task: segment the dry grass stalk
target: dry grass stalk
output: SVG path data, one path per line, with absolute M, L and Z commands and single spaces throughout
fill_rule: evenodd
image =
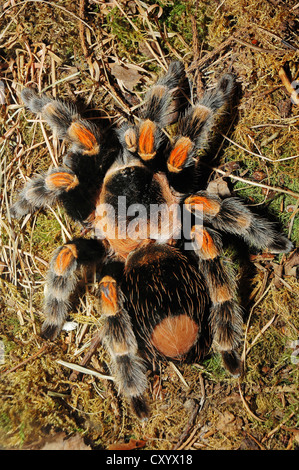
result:
M 19 363 L 10 369 L 9 370 L 5 370 L 1 372 L 1 377 L 3 378 L 7 375 L 15 371 L 19 368 L 23 367 L 25 365 L 29 362 L 34 360 L 39 356 L 43 354 L 47 351 L 49 346 L 46 344 L 44 344 L 37 352 L 30 357 L 23 361 Z
M 108 376 L 100 373 L 96 371 L 80 366 L 79 365 L 60 360 L 55 361 L 60 364 L 77 372 L 94 376 L 101 379 L 114 381 L 114 379 L 112 376 Z

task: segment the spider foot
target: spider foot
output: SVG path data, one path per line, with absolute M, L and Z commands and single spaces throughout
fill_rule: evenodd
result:
M 40 336 L 45 339 L 47 339 L 53 341 L 58 337 L 59 333 L 60 333 L 64 323 L 64 319 L 60 324 L 57 324 L 57 319 L 56 321 L 55 319 L 56 323 L 55 325 L 51 320 L 46 320 L 43 324 L 41 329 Z M 64 315 L 65 311 L 64 313 L 63 311 L 63 317 Z
M 179 173 L 184 169 L 192 165 L 195 165 L 198 159 L 198 151 L 208 147 L 210 133 L 215 121 L 216 114 L 229 100 L 233 90 L 235 81 L 234 77 L 229 74 L 225 74 L 220 80 L 217 86 L 214 90 L 205 93 L 202 99 L 193 106 L 189 107 L 184 115 L 179 119 L 178 124 L 177 136 L 172 147 L 167 163 L 167 167 L 170 174 L 175 174 Z
M 237 377 L 241 376 L 242 374 L 243 368 L 241 360 L 237 352 L 233 351 L 222 351 L 221 354 L 224 366 L 229 371 L 232 376 Z
M 35 177 L 27 183 L 21 192 L 18 199 L 11 207 L 10 211 L 13 218 L 20 218 L 40 208 L 44 208 L 48 205 L 52 206 L 63 193 L 67 193 L 79 185 L 78 177 L 70 170 L 62 168 L 57 168 L 55 169 L 49 170 L 47 174 Z
M 145 399 L 143 396 L 135 396 L 131 398 L 131 405 L 134 412 L 141 421 L 145 420 L 148 418 L 149 414 L 149 408 Z
M 184 66 L 181 62 L 177 61 L 170 64 L 167 73 L 154 84 L 146 96 L 145 103 L 139 115 L 140 121 L 135 127 L 124 125 L 119 132 L 119 138 L 125 149 L 132 153 L 137 153 L 140 158 L 145 162 L 151 162 L 158 154 L 161 155 L 166 148 L 167 140 L 166 136 L 162 129 L 176 121 L 178 116 L 178 111 L 182 111 L 182 108 L 190 92 L 185 73 Z

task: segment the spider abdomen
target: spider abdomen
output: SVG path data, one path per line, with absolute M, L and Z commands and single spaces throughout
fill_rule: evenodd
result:
M 125 281 L 122 287 L 128 300 L 130 315 L 137 327 L 138 335 L 141 345 L 150 356 L 164 356 L 175 359 L 185 358 L 202 336 L 206 333 L 202 328 L 206 323 L 204 318 L 208 310 L 209 300 L 203 280 L 190 259 L 178 249 L 169 245 L 160 245 L 155 242 L 138 250 L 130 255 L 125 266 Z M 208 342 L 208 337 L 202 339 Z

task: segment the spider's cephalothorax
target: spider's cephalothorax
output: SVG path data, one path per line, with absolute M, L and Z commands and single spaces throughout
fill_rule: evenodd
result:
M 22 93 L 23 100 L 30 110 L 41 115 L 52 127 L 58 136 L 72 143 L 71 149 L 64 159 L 64 166 L 53 169 L 29 181 L 12 207 L 12 216 L 20 217 L 58 201 L 62 202 L 70 216 L 92 231 L 93 238 L 77 238 L 57 249 L 50 264 L 45 293 L 45 309 L 46 319 L 42 327 L 42 336 L 53 340 L 60 332 L 70 309 L 69 299 L 76 286 L 78 269 L 82 266 L 96 265 L 99 273 L 99 309 L 105 320 L 103 333 L 104 343 L 111 357 L 111 368 L 119 391 L 129 399 L 137 415 L 142 419 L 148 412 L 145 400 L 147 361 L 157 358 L 184 360 L 190 357 L 202 357 L 213 341 L 222 356 L 225 367 L 235 376 L 241 373 L 241 364 L 237 351 L 242 335 L 242 311 L 236 300 L 235 276 L 229 263 L 223 255 L 221 234 L 235 234 L 255 247 L 279 253 L 290 251 L 292 243 L 273 229 L 271 222 L 255 215 L 237 198 L 222 199 L 200 185 L 198 177 L 198 151 L 205 148 L 218 111 L 227 104 L 234 88 L 234 78 L 229 73 L 223 76 L 215 89 L 207 91 L 196 105 L 183 106 L 182 96 L 188 96 L 184 66 L 178 62 L 170 63 L 168 72 L 150 90 L 135 125 L 125 124 L 113 134 L 102 133 L 88 121 L 81 118 L 74 107 L 43 95 L 39 97 L 32 89 L 26 88 Z M 176 129 L 175 137 L 170 139 L 164 128 L 172 123 Z

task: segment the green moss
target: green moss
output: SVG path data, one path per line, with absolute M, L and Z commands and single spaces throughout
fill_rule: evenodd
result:
M 32 244 L 32 249 L 35 254 L 39 254 L 44 256 L 45 252 L 47 255 L 46 260 L 50 257 L 55 248 L 63 244 L 62 230 L 60 225 L 56 217 L 48 211 L 47 213 L 39 213 L 36 219 L 36 223 L 33 231 L 28 234 L 31 238 Z M 63 215 L 61 219 L 63 224 L 66 224 Z
M 104 25 L 115 37 L 115 45 L 117 49 L 119 55 L 123 58 L 130 58 L 130 60 L 139 61 L 141 56 L 138 53 L 139 45 L 144 39 L 142 31 L 142 22 L 138 15 L 130 17 L 130 20 L 135 24 L 138 29 L 138 32 L 130 25 L 128 23 L 127 19 L 125 18 L 117 7 L 115 7 L 107 14 L 106 19 L 106 25 Z
M 192 29 L 191 14 L 196 19 L 197 29 L 197 33 L 199 41 L 204 41 L 207 30 L 207 25 L 210 20 L 206 15 L 207 7 L 207 2 L 196 2 L 188 0 L 186 1 L 166 1 L 161 0 L 151 3 L 158 3 L 163 9 L 163 13 L 160 21 L 163 22 L 169 32 L 178 32 L 183 38 L 186 43 L 192 47 L 193 36 Z M 174 46 L 182 47 L 178 39 L 174 38 L 172 42 Z
M 0 429 L 7 433 L 8 432 L 12 429 L 12 426 L 10 418 L 7 412 L 1 412 L 0 415 Z
M 193 38 L 191 15 L 196 19 L 198 38 L 200 42 L 204 40 L 209 20 L 206 15 L 206 2 L 201 2 L 196 6 L 193 1 L 161 1 L 149 1 L 149 5 L 158 5 L 162 7 L 162 15 L 159 20 L 159 25 L 165 25 L 167 32 L 167 40 L 172 47 L 179 50 L 189 45 L 191 53 Z M 116 6 L 107 14 L 105 27 L 115 36 L 115 46 L 119 54 L 123 58 L 128 58 L 138 63 L 144 61 L 142 54 L 151 55 L 148 51 L 141 52 L 141 45 L 146 40 L 155 48 L 152 35 L 143 18 L 137 14 L 133 14 L 129 15 L 129 19 L 135 25 L 135 29 L 128 21 Z M 153 28 L 159 33 L 158 37 L 159 43 L 165 53 L 173 53 L 164 40 L 159 31 L 155 22 Z M 156 69 L 156 64 L 148 64 L 148 68 L 152 71 L 153 65 Z M 153 16 L 150 12 L 149 19 Z M 162 36 L 164 36 L 163 31 L 162 27 Z
M 221 356 L 219 353 L 214 353 L 208 358 L 203 360 L 202 364 L 204 368 L 204 372 L 210 380 L 215 381 L 216 383 L 228 380 L 229 380 L 230 382 L 231 378 L 227 372 L 223 367 Z

